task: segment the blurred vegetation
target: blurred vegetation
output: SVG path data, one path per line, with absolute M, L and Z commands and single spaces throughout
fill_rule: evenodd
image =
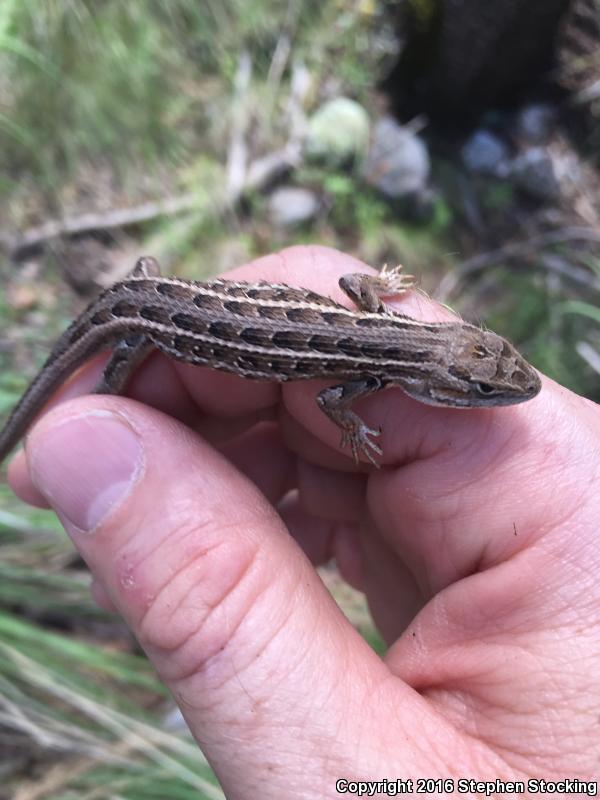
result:
M 256 98 L 265 101 L 259 125 L 277 129 L 277 84 L 268 73 L 283 32 L 293 37 L 294 57 L 304 59 L 313 72 L 316 85 L 335 68 L 336 78 L 344 84 L 350 76 L 355 92 L 372 85 L 370 39 L 359 25 L 369 22 L 368 4 L 352 4 L 345 11 L 342 3 L 307 1 L 296 3 L 268 0 L 252 3 L 236 0 L 196 3 L 191 0 L 179 0 L 166 4 L 73 1 L 7 0 L 0 9 L 0 54 L 4 86 L 0 130 L 4 133 L 0 167 L 7 195 L 26 176 L 51 197 L 70 175 L 106 166 L 127 184 L 136 182 L 140 171 L 183 165 L 192 173 L 198 153 L 222 156 L 231 113 L 229 95 L 241 52 L 252 53 Z
M 197 211 L 140 224 L 131 231 L 97 237 L 110 253 L 156 252 L 177 274 L 198 278 L 295 242 L 319 242 L 344 249 L 375 265 L 401 262 L 433 292 L 444 274 L 482 245 L 466 229 L 463 211 L 443 177 L 444 164 L 433 164 L 441 186 L 428 222 L 407 222 L 363 183 L 358 170 L 303 164 L 293 177 L 295 184 L 314 188 L 324 200 L 324 211 L 311 224 L 292 231 L 272 228 L 262 192 L 250 193 L 239 206 L 224 213 L 216 200 L 224 182 L 230 130 L 237 114 L 236 79 L 242 53 L 249 53 L 253 70 L 243 102 L 254 157 L 278 149 L 288 137 L 286 114 L 293 65 L 303 65 L 311 79 L 305 102 L 308 112 L 330 95 L 356 97 L 375 117 L 379 106 L 374 89 L 395 49 L 386 3 L 373 0 L 281 2 L 277 0 L 174 0 L 170 3 L 27 0 L 4 0 L 0 5 L 0 230 L 18 230 L 64 215 L 122 207 L 188 191 L 198 196 Z M 1 784 L 9 786 L 20 769 L 48 788 L 43 798 L 223 797 L 195 746 L 163 729 L 164 692 L 118 622 L 97 609 L 89 598 L 89 579 L 51 514 L 20 505 L 4 487 L 0 487 L 0 702 L 8 761 L 0 760 Z M 458 310 L 513 339 L 537 367 L 569 387 L 600 401 L 598 376 L 575 350 L 582 340 L 600 344 L 600 319 L 597 306 L 572 284 L 549 274 L 534 257 L 517 264 L 499 262 L 460 285 L 451 302 Z M 83 301 L 64 289 L 61 250 L 52 245 L 15 263 L 0 254 L 0 418 L 4 418 L 64 326 L 81 307 Z M 333 590 L 363 634 L 379 650 L 382 646 L 360 601 L 332 582 Z M 509 187 L 491 186 L 480 201 L 489 219 L 506 217 L 515 200 Z M 588 267 L 600 276 L 597 261 Z M 426 16 L 428 3 L 417 3 Z

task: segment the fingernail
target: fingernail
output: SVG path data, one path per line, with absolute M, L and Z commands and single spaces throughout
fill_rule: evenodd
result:
M 128 493 L 140 473 L 143 460 L 142 447 L 137 435 L 124 419 L 107 411 L 97 411 L 69 419 L 44 431 L 34 439 L 35 447 L 28 443 L 28 458 L 32 480 L 67 526 L 72 526 L 80 531 L 93 531 L 111 510 L 115 509 Z

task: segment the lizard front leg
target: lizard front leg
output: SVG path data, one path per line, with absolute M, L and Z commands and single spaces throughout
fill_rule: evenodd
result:
M 383 302 L 381 298 L 398 295 L 414 287 L 416 283 L 414 276 L 403 274 L 401 264 L 394 268 L 388 268 L 386 264 L 377 275 L 372 275 L 360 273 L 353 273 L 342 276 L 339 281 L 339 285 L 348 297 L 354 301 L 360 310 L 372 313 L 380 313 L 387 314 L 392 313 Z
M 369 428 L 359 416 L 350 409 L 350 405 L 359 399 L 382 389 L 386 384 L 383 380 L 374 375 L 365 375 L 364 377 L 352 380 L 345 383 L 324 389 L 317 395 L 317 403 L 323 411 L 342 431 L 341 443 L 343 447 L 349 446 L 356 463 L 359 463 L 361 453 L 365 455 L 374 466 L 379 467 L 374 455 L 382 456 L 382 450 L 379 445 L 370 438 L 379 436 L 381 432 Z

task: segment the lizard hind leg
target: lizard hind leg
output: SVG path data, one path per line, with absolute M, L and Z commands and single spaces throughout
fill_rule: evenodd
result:
M 94 388 L 94 393 L 115 395 L 123 392 L 132 374 L 145 358 L 153 347 L 151 340 L 143 334 L 129 334 L 118 340 L 113 348 L 111 355 L 103 371 L 102 377 Z M 142 256 L 136 262 L 128 277 L 132 279 L 141 279 L 161 276 L 161 270 L 158 262 L 153 256 Z
M 129 278 L 143 278 L 158 277 L 162 275 L 161 270 L 158 260 L 151 256 L 142 256 L 137 260 L 135 265 L 129 274 Z
M 153 343 L 148 337 L 142 334 L 132 334 L 121 339 L 116 343 L 99 381 L 92 391 L 96 394 L 108 394 L 113 395 L 122 394 L 132 374 L 153 348 Z

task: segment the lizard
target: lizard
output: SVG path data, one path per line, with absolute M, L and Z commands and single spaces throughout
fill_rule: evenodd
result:
M 354 401 L 390 386 L 397 386 L 414 399 L 426 404 L 459 408 L 494 407 L 520 403 L 534 397 L 542 388 L 538 373 L 505 338 L 464 321 L 424 322 L 391 310 L 382 299 L 407 291 L 414 286 L 412 277 L 401 273 L 401 268 L 384 269 L 377 275 L 355 273 L 341 277 L 338 285 L 357 306 L 354 310 L 311 290 L 261 281 L 250 283 L 218 278 L 201 282 L 162 276 L 157 260 L 144 255 L 126 278 L 103 291 L 71 324 L 55 344 L 47 360 L 20 399 L 0 433 L 0 463 L 24 435 L 53 393 L 79 366 L 100 351 L 113 348 L 95 393 L 122 394 L 132 373 L 154 347 L 175 360 L 222 370 L 248 378 L 282 382 L 326 378 L 335 384 L 317 393 L 316 404 L 342 431 L 342 446 L 349 448 L 357 464 L 363 456 L 376 466 L 383 451 L 376 440 L 381 432 L 368 427 L 351 408 Z

